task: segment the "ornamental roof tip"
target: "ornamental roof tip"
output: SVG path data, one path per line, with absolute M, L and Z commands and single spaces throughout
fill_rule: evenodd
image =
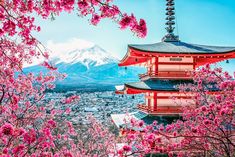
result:
M 174 25 L 176 24 L 175 19 L 175 8 L 174 4 L 175 6 L 174 0 L 166 0 L 167 4 L 166 2 L 166 12 L 167 18 L 166 16 L 166 21 L 165 25 L 168 27 L 164 28 L 167 30 L 167 34 L 162 38 L 162 41 L 166 42 L 179 41 L 179 36 L 175 35 L 174 34 L 174 29 L 175 29 Z
M 176 42 L 180 41 L 179 38 L 180 37 L 173 34 L 174 33 L 170 33 L 166 35 L 162 38 L 163 43 L 164 42 Z

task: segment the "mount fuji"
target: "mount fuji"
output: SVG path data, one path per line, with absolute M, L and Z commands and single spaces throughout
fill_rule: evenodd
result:
M 119 85 L 126 82 L 130 82 L 137 81 L 139 73 L 143 73 L 146 71 L 142 68 L 136 67 L 129 67 L 127 68 L 118 66 L 118 59 L 114 57 L 109 53 L 99 46 L 94 44 L 90 44 L 85 47 L 75 47 L 72 51 L 70 47 L 69 51 L 56 54 L 51 57 L 50 62 L 57 67 L 59 72 L 67 74 L 67 77 L 62 81 L 57 81 L 55 86 L 59 89 L 88 90 L 113 90 L 115 85 Z M 29 73 L 27 72 L 39 73 L 40 71 L 44 72 L 48 71 L 45 68 L 39 65 L 35 65 L 24 68 L 24 72 Z
M 52 62 L 57 65 L 58 64 L 62 63 L 73 64 L 79 63 L 84 65 L 88 69 L 105 64 L 113 63 L 117 63 L 118 61 L 119 60 L 114 57 L 113 57 L 106 51 L 97 45 L 95 45 L 93 46 L 88 48 L 80 49 L 76 49 L 67 53 L 62 53 L 60 56 L 52 58 Z

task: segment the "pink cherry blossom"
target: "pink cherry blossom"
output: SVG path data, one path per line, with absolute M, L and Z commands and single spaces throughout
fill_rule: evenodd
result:
M 93 25 L 97 25 L 100 21 L 101 17 L 99 15 L 95 14 L 93 14 L 91 21 L 91 22 Z
M 1 129 L 1 133 L 5 135 L 9 136 L 13 135 L 14 131 L 14 129 L 12 125 L 13 124 L 6 123 L 2 125 Z

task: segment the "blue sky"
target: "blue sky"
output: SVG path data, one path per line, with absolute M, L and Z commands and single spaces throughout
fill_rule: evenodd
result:
M 57 42 L 65 42 L 73 38 L 78 38 L 87 40 L 95 43 L 115 55 L 121 58 L 126 54 L 127 44 L 142 44 L 159 42 L 166 33 L 165 30 L 165 0 L 114 0 L 114 4 L 118 5 L 123 12 L 134 13 L 137 18 L 142 18 L 146 20 L 148 29 L 148 34 L 146 38 L 142 39 L 135 36 L 131 31 L 127 30 L 123 31 L 119 29 L 117 24 L 108 19 L 103 21 L 97 26 L 90 25 L 87 18 L 81 18 L 74 14 L 62 14 L 62 16 L 56 17 L 55 21 L 47 20 L 41 20 L 37 19 L 37 21 L 42 27 L 42 31 L 36 35 L 45 45 L 50 40 Z M 214 45 L 235 46 L 235 0 L 175 0 L 176 6 L 177 29 L 174 32 L 179 35 L 181 41 L 192 43 L 201 44 Z M 235 66 L 235 61 L 230 62 Z

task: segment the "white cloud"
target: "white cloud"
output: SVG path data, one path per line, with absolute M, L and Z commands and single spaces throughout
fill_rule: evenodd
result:
M 74 50 L 79 49 L 79 50 L 89 48 L 95 45 L 94 43 L 84 40 L 77 38 L 73 38 L 65 42 L 61 43 L 57 43 L 51 40 L 47 42 L 46 46 L 50 51 L 50 57 L 58 56 L 63 55 L 63 53 L 69 52 Z

